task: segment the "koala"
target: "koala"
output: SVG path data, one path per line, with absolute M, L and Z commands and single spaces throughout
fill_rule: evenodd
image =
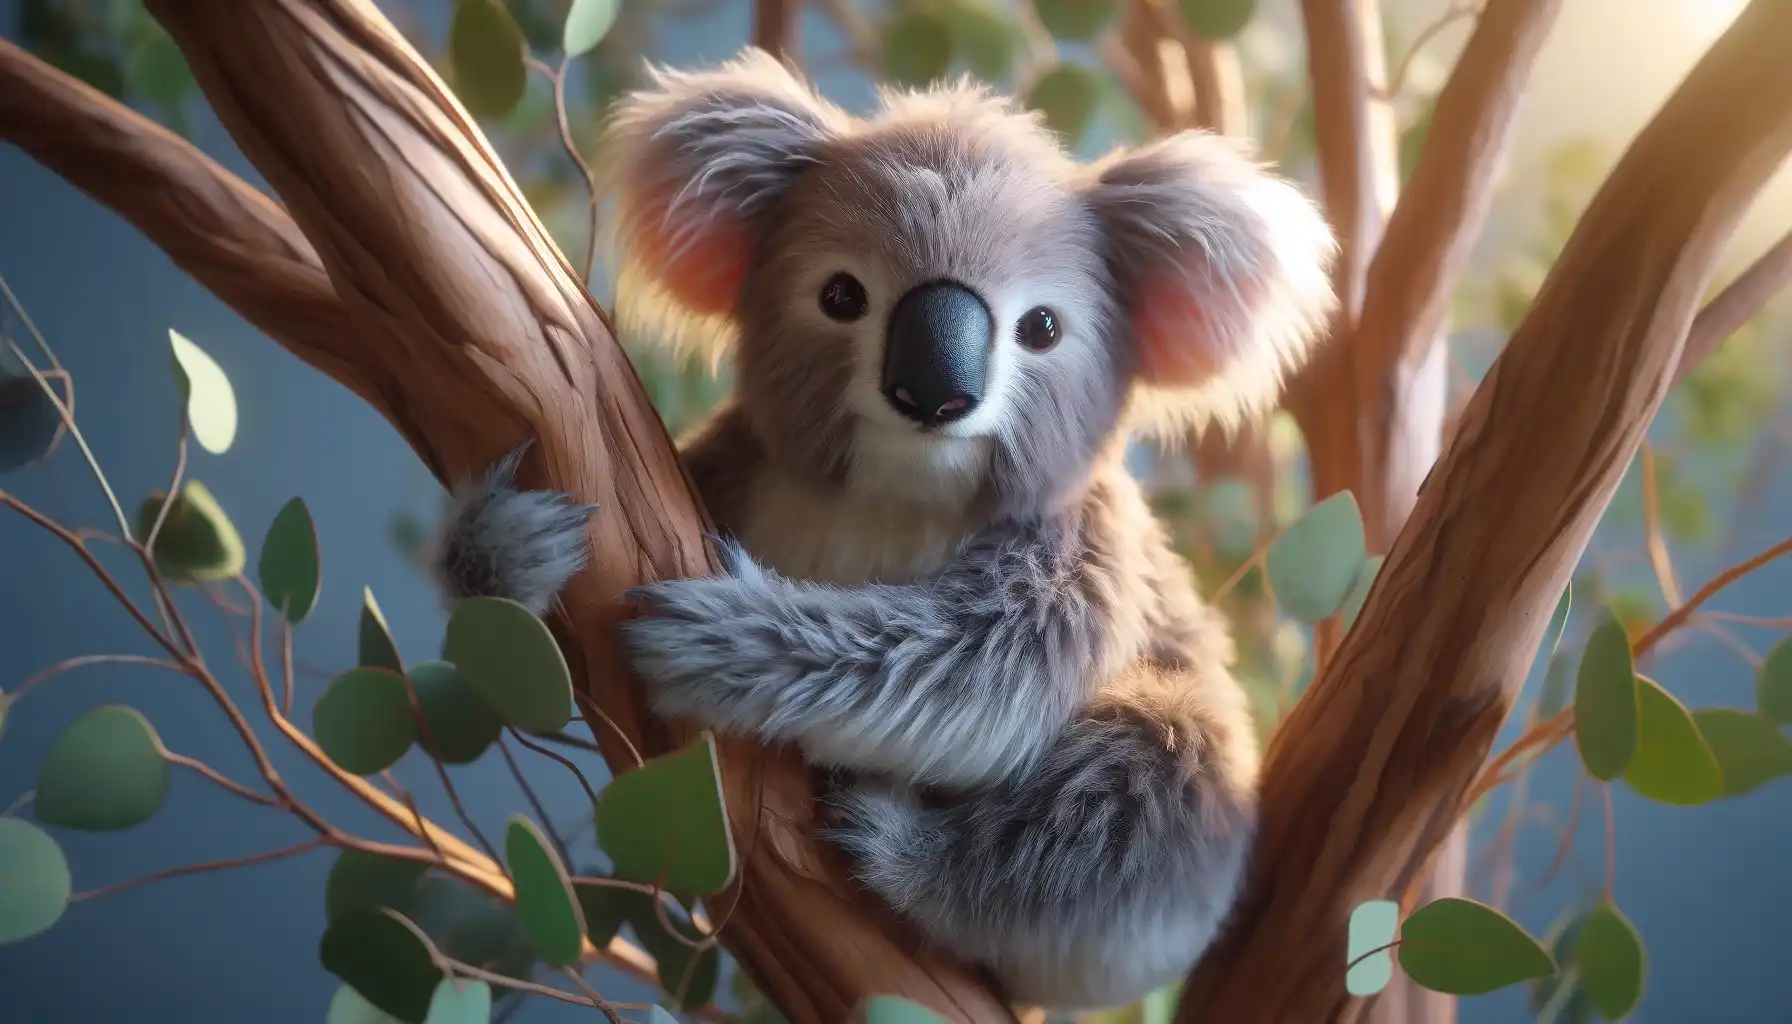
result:
M 1254 832 L 1259 750 L 1224 619 L 1202 600 L 1122 456 L 1134 432 L 1190 415 L 1232 423 L 1273 404 L 1280 379 L 1306 357 L 1335 305 L 1328 274 L 1336 242 L 1311 201 L 1222 138 L 1192 130 L 1082 164 L 1030 113 L 965 81 L 880 95 L 874 114 L 849 116 L 761 51 L 697 71 L 659 70 L 613 108 L 604 145 L 620 255 L 619 323 L 636 336 L 733 364 L 733 394 L 680 445 L 691 476 L 719 529 L 720 576 L 658 582 L 633 592 L 644 613 L 619 625 L 621 646 L 657 713 L 796 747 L 839 781 L 826 798 L 825 836 L 847 854 L 858 879 L 941 949 L 994 975 L 1014 1002 L 1068 1009 L 1123 1005 L 1186 973 L 1215 938 L 1239 891 Z M 458 488 L 438 563 L 448 596 L 506 596 L 540 613 L 584 560 L 584 510 L 563 495 L 515 490 L 515 456 Z

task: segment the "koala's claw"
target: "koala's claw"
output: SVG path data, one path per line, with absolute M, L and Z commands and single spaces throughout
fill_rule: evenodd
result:
M 452 496 L 452 506 L 433 562 L 450 598 L 495 597 L 513 599 L 538 615 L 543 614 L 565 583 L 588 563 L 587 522 L 599 506 L 576 502 L 570 495 L 552 491 L 519 491 L 513 486 L 514 475 L 526 445 L 506 455 L 483 477 L 458 485 Z

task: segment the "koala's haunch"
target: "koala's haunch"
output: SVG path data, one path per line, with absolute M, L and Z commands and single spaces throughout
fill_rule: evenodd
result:
M 1262 409 L 1330 316 L 1332 236 L 1310 202 L 1220 138 L 1190 132 L 1081 166 L 1030 116 L 967 85 L 885 95 L 874 117 L 854 118 L 821 100 L 773 59 L 753 51 L 712 71 L 656 73 L 650 86 L 620 101 L 605 143 L 624 263 L 624 320 L 688 348 L 732 345 L 737 390 L 681 448 L 702 497 L 726 537 L 724 575 L 642 587 L 648 614 L 620 625 L 624 649 L 658 712 L 801 747 L 812 762 L 844 771 L 826 834 L 852 856 L 860 880 L 953 954 L 992 970 L 1016 1001 L 1068 1008 L 1124 1004 L 1187 972 L 1208 946 L 1235 899 L 1254 829 L 1258 750 L 1223 619 L 1203 602 L 1120 457 L 1139 412 L 1238 417 Z M 449 593 L 506 595 L 539 610 L 583 562 L 582 510 L 559 496 L 517 493 L 506 467 L 458 491 L 440 562 Z

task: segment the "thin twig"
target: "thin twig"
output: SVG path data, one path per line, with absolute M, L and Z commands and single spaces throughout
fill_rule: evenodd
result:
M 533 742 L 524 734 L 512 728 L 510 732 L 524 746 L 563 765 L 575 778 L 584 790 L 592 806 L 595 807 L 598 802 L 598 794 L 580 769 L 568 759 L 558 753 Z
M 1417 57 L 1423 49 L 1457 21 L 1479 17 L 1482 5 L 1464 0 L 1454 0 L 1439 18 L 1422 30 L 1390 75 L 1385 88 L 1376 88 L 1372 82 L 1369 86 L 1370 95 L 1377 100 L 1391 102 L 1398 97 Z
M 141 542 L 146 562 L 154 559 L 154 548 L 171 507 L 177 496 L 188 462 L 188 422 L 186 413 L 183 408 L 177 419 L 177 456 L 171 479 L 150 529 Z M 170 601 L 165 600 L 158 588 L 154 593 L 158 609 L 162 616 L 165 627 L 174 632 Z M 193 638 L 183 630 L 180 635 L 190 654 L 198 655 L 197 646 Z
M 1682 599 L 1665 539 L 1662 532 L 1656 459 L 1654 446 L 1645 440 L 1641 446 L 1642 503 L 1645 538 L 1650 564 L 1664 599 L 1669 607 L 1680 605 Z
M 290 857 L 329 846 L 330 842 L 321 836 L 294 845 L 254 854 L 173 868 L 95 889 L 77 893 L 70 897 L 70 902 L 82 902 L 156 882 L 195 874 L 241 867 Z
M 0 818 L 9 817 L 34 800 L 35 796 L 35 790 L 27 790 L 14 799 L 0 814 Z
M 1583 792 L 1587 776 L 1583 773 L 1577 773 L 1569 818 L 1550 864 L 1542 876 L 1526 894 L 1526 898 L 1539 894 L 1550 883 L 1566 862 L 1573 845 L 1581 808 Z
M 1634 646 L 1635 654 L 1641 655 L 1668 634 L 1682 625 L 1708 600 L 1730 584 L 1769 563 L 1792 552 L 1792 537 L 1788 537 L 1777 544 L 1740 563 L 1724 570 L 1697 591 L 1684 603 L 1678 606 L 1641 637 Z
M 1792 629 L 1792 617 L 1767 617 L 1747 615 L 1721 611 L 1705 611 L 1699 613 L 1699 617 L 1739 624 L 1783 631 Z
M 467 812 L 458 792 L 437 753 L 437 747 L 431 734 L 427 718 L 423 713 L 413 682 L 408 673 L 401 674 L 415 725 L 423 748 L 458 817 L 493 863 L 501 866 L 503 862 L 493 845 Z
M 74 438 L 95 476 L 110 505 L 122 535 L 129 536 L 131 531 L 120 504 L 91 449 L 73 418 L 72 412 L 50 385 L 45 375 L 29 358 L 17 344 L 8 339 L 7 345 L 56 408 L 70 434 Z M 7 297 L 13 297 L 7 288 Z M 0 278 L 0 287 L 5 284 Z
M 556 850 L 563 864 L 570 863 L 571 859 L 564 840 L 559 833 L 507 744 L 501 733 L 497 738 L 497 745 L 504 761 Z
M 411 811 L 416 827 L 416 831 L 429 845 L 437 857 L 446 860 L 445 856 L 439 844 L 427 828 L 425 820 L 410 790 L 397 780 L 388 769 L 380 773 L 382 778 L 392 789 Z
M 584 257 L 581 267 L 581 282 L 588 284 L 594 267 L 599 227 L 599 189 L 594 172 L 578 148 L 571 134 L 565 98 L 566 68 L 571 57 L 563 55 L 557 68 L 551 67 L 544 62 L 531 56 L 525 58 L 529 67 L 545 75 L 552 85 L 558 133 L 564 150 L 577 167 L 587 186 L 588 232 Z
M 585 710 L 595 716 L 613 731 L 627 749 L 637 767 L 642 767 L 646 762 L 627 734 L 617 723 L 606 714 L 593 698 L 581 691 L 575 691 L 575 697 Z
M 1604 803 L 1605 845 L 1605 875 L 1604 894 L 1607 902 L 1612 902 L 1615 877 L 1615 834 L 1613 802 L 1609 784 L 1601 784 L 1600 788 Z
M 225 776 L 205 763 L 193 758 L 170 751 L 164 748 L 161 752 L 164 760 L 172 764 L 187 768 L 233 794 L 260 805 L 284 810 L 282 803 L 277 799 L 255 791 Z
M 22 700 L 34 689 L 49 679 L 70 670 L 96 664 L 127 664 L 152 666 L 183 674 L 185 669 L 175 662 L 146 656 L 125 654 L 101 654 L 71 657 L 48 667 L 28 678 L 14 690 L 10 697 L 12 703 Z
M 164 635 L 125 593 L 115 577 L 102 565 L 82 541 L 66 528 L 52 521 L 11 494 L 0 490 L 0 505 L 11 508 L 56 536 L 77 553 L 106 587 L 153 639 L 178 661 L 183 663 L 188 659 L 169 636 Z
M 294 669 L 292 624 L 283 615 L 281 620 L 282 632 L 282 668 L 284 689 L 282 707 L 283 714 L 290 716 L 294 698 Z
M 1694 320 L 1675 371 L 1674 384 L 1679 384 L 1707 357 L 1765 306 L 1770 299 L 1792 282 L 1792 233 L 1788 233 L 1703 308 Z

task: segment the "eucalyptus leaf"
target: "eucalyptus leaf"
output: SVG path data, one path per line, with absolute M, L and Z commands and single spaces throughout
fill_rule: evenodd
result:
M 615 23 L 620 7 L 620 0 L 572 0 L 565 22 L 563 38 L 563 48 L 566 56 L 576 58 L 590 51 L 600 44 Z
M 1014 54 L 1019 38 L 1017 27 L 987 0 L 955 0 L 945 8 L 944 13 L 951 33 L 952 49 L 971 73 L 988 82 L 1000 82 L 1012 70 Z
M 1340 491 L 1311 506 L 1273 542 L 1265 558 L 1265 572 L 1272 592 L 1282 609 L 1297 620 L 1314 623 L 1329 617 L 1341 608 L 1356 584 L 1367 556 L 1366 540 L 1359 507 L 1351 491 Z
M 1356 580 L 1342 610 L 1341 617 L 1342 626 L 1346 630 L 1351 628 L 1359 614 L 1385 561 L 1385 555 L 1375 555 L 1366 558 L 1359 570 Z
M 931 1010 L 917 1003 L 898 997 L 886 995 L 878 995 L 866 999 L 861 1008 L 860 1018 L 864 1024 L 945 1024 L 945 1019 Z
M 1574 675 L 1574 662 L 1568 655 L 1558 654 L 1549 658 L 1537 702 L 1536 713 L 1539 719 L 1548 719 L 1566 708 Z
M 409 676 L 421 710 L 428 736 L 418 738 L 442 764 L 467 764 L 476 761 L 498 737 L 503 727 L 503 720 L 462 678 L 451 663 L 440 660 L 420 663 L 410 670 Z
M 676 891 L 712 893 L 725 889 L 735 874 L 736 854 L 725 813 L 714 736 L 707 732 L 682 750 L 647 761 L 644 765 L 616 776 L 601 794 L 595 815 L 600 846 L 611 857 L 617 877 Z
M 169 505 L 154 544 L 153 551 L 158 569 L 169 582 L 187 583 L 234 578 L 243 571 L 247 560 L 244 545 L 233 524 L 206 486 L 198 479 L 187 481 L 181 492 Z M 136 522 L 136 539 L 141 543 L 147 541 L 165 499 L 165 494 L 153 493 L 139 504 Z
M 1177 0 L 1177 7 L 1196 34 L 1208 39 L 1219 40 L 1229 39 L 1242 32 L 1256 14 L 1258 0 Z
M 1118 12 L 1118 0 L 1034 0 L 1034 7 L 1041 24 L 1056 38 L 1070 40 L 1090 40 L 1105 31 L 1115 22 Z
M 1572 606 L 1573 585 L 1571 579 L 1566 586 L 1548 625 L 1548 633 L 1551 638 L 1549 652 L 1551 658 L 1556 654 L 1566 629 Z
M 1792 744 L 1776 724 L 1763 716 L 1739 709 L 1725 708 L 1706 708 L 1693 712 L 1694 723 L 1720 766 L 1726 796 L 1740 796 L 1772 781 L 1792 775 Z
M 320 959 L 324 968 L 339 980 L 350 985 L 371 1005 L 409 1024 L 424 1024 L 437 985 L 442 981 L 443 971 L 435 965 L 428 948 L 408 924 L 386 910 L 359 910 L 342 915 L 329 923 L 320 944 Z
M 160 740 L 150 723 L 135 709 L 115 703 L 94 708 L 76 719 L 52 744 L 40 767 L 33 807 L 38 819 L 48 824 L 89 831 L 113 831 L 133 828 L 152 818 L 166 798 L 171 773 Z
M 542 956 L 550 962 L 563 966 L 576 965 L 580 956 L 585 928 L 580 902 L 575 896 L 565 867 L 536 826 L 526 818 L 519 815 L 511 818 L 506 831 L 506 863 L 516 887 L 515 904 L 518 917 Z
M 1574 699 L 1576 744 L 1586 769 L 1596 780 L 1609 781 L 1622 775 L 1635 753 L 1638 739 L 1638 690 L 1628 635 L 1620 621 L 1608 611 L 1589 637 L 1578 667 Z
M 519 603 L 502 598 L 476 597 L 458 601 L 450 617 L 442 649 L 442 659 L 454 664 L 463 679 L 508 723 L 528 732 L 551 732 L 563 728 L 571 719 L 572 690 L 570 674 L 562 653 L 546 625 Z
M 335 677 L 315 704 L 313 716 L 313 734 L 319 746 L 335 765 L 354 775 L 370 775 L 388 768 L 404 756 L 416 739 L 415 717 L 403 677 L 386 669 L 356 668 Z
M 456 93 L 469 113 L 480 119 L 503 118 L 516 107 L 526 89 L 525 41 L 522 31 L 504 5 L 496 0 L 455 0 L 449 31 L 449 56 Z
M 14 817 L 0 817 L 0 944 L 17 942 L 41 934 L 61 919 L 72 894 L 72 878 L 65 855 L 55 839 L 36 825 Z
M 371 1003 L 350 985 L 342 984 L 337 989 L 327 1010 L 325 1024 L 400 1024 L 399 1020 Z
M 383 614 L 370 588 L 364 587 L 363 605 L 359 621 L 358 662 L 361 667 L 382 668 L 399 673 L 404 671 L 401 659 Z
M 1575 948 L 1575 961 L 1580 980 L 1594 1009 L 1608 1021 L 1623 1020 L 1634 1011 L 1643 993 L 1647 968 L 1647 959 L 1641 938 L 1629 921 L 1613 906 L 1605 904 L 1591 910 L 1582 922 Z
M 919 87 L 948 74 L 954 57 L 952 27 L 942 15 L 920 7 L 902 9 L 882 30 L 879 63 L 886 78 L 899 85 Z
M 1393 965 L 1391 951 L 1385 948 L 1394 942 L 1399 930 L 1399 903 L 1389 900 L 1371 900 L 1358 905 L 1349 918 L 1346 958 L 1347 971 L 1345 981 L 1347 993 L 1363 998 L 1378 993 L 1393 979 Z
M 1066 146 L 1073 148 L 1079 145 L 1099 105 L 1102 83 L 1097 74 L 1088 68 L 1075 64 L 1059 64 L 1039 77 L 1028 89 L 1024 98 L 1025 106 L 1042 114 L 1047 127 L 1061 135 Z
M 303 498 L 293 497 L 276 514 L 264 541 L 258 565 L 258 573 L 264 596 L 270 605 L 283 613 L 288 621 L 295 624 L 304 620 L 315 605 L 320 590 L 321 572 L 316 530 Z
M 1415 910 L 1402 925 L 1398 957 L 1401 968 L 1416 983 L 1431 990 L 1459 996 L 1479 995 L 1556 972 L 1557 966 L 1549 952 L 1520 926 L 1497 910 L 1480 902 L 1445 896 Z
M 223 454 L 232 446 L 238 423 L 237 403 L 233 388 L 219 364 L 195 343 L 171 328 L 169 334 L 176 379 L 194 437 L 203 448 L 213 454 Z
M 1778 642 L 1767 654 L 1758 673 L 1757 684 L 1757 707 L 1764 716 L 1781 725 L 1792 724 L 1792 635 Z
M 490 987 L 485 981 L 471 980 L 463 981 L 445 977 L 435 987 L 426 1016 L 426 1024 L 487 1024 L 491 1018 L 492 996 Z
M 1636 696 L 1638 713 L 1636 750 L 1623 775 L 1628 785 L 1640 795 L 1659 802 L 1681 806 L 1692 806 L 1722 797 L 1725 785 L 1718 761 L 1700 733 L 1694 719 L 1675 698 L 1650 679 L 1638 675 Z
M 36 379 L 29 376 L 0 376 L 0 473 L 14 472 L 39 460 L 50 452 L 63 428 L 61 413 Z M 66 385 L 60 398 L 67 402 Z
M 384 908 L 401 909 L 406 899 L 427 870 L 425 863 L 368 853 L 354 849 L 344 849 L 337 857 L 326 879 L 325 894 L 326 920 L 332 920 L 350 912 Z

